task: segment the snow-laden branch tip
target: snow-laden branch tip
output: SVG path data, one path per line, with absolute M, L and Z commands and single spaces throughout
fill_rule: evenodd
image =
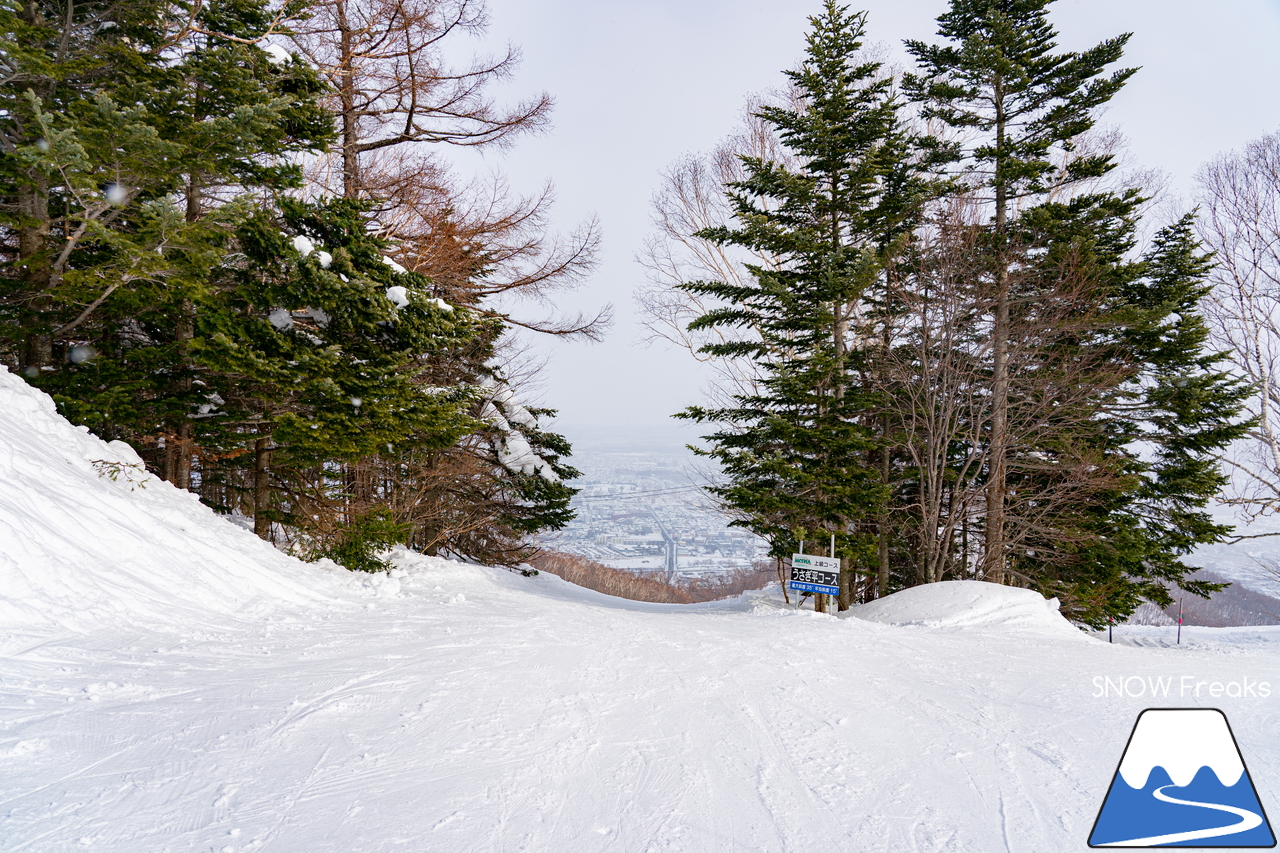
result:
M 386 297 L 394 304 L 397 309 L 401 309 L 407 307 L 410 303 L 407 290 L 404 286 L 396 285 L 386 289 Z
M 262 50 L 267 54 L 268 62 L 274 65 L 280 65 L 289 63 L 293 58 L 291 54 L 282 47 L 275 44 L 264 46 Z
M 386 289 L 386 297 L 399 309 L 407 307 L 410 303 L 407 287 L 396 285 Z M 433 298 L 426 300 L 428 305 L 432 305 L 441 311 L 450 312 L 454 310 L 452 305 L 439 298 Z
M 560 478 L 554 470 L 550 462 L 536 453 L 521 430 L 512 426 L 512 422 L 526 429 L 537 429 L 537 419 L 522 405 L 517 401 L 512 390 L 504 384 L 487 381 L 479 386 L 489 394 L 481 409 L 481 418 L 494 427 L 500 436 L 494 443 L 494 449 L 500 464 L 509 471 L 529 475 L 537 475 L 550 482 L 560 482 Z

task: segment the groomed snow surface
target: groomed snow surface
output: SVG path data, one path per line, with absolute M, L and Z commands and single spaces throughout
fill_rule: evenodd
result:
M 312 853 L 515 851 L 804 851 L 1082 851 L 1137 714 L 1146 706 L 1223 708 L 1269 814 L 1280 814 L 1280 634 L 1271 629 L 1186 629 L 1179 647 L 1168 629 L 1143 629 L 1115 646 L 1079 633 L 1036 594 L 967 582 L 912 590 L 837 617 L 784 607 L 777 589 L 703 606 L 645 605 L 609 598 L 544 575 L 533 578 L 399 551 L 393 576 L 364 577 L 287 558 L 166 484 L 144 476 L 128 448 L 103 443 L 57 418 L 49 400 L 0 370 L 0 851 L 294 851 Z M 1193 682 L 1272 683 L 1271 695 L 1177 695 L 1189 675 Z M 1158 700 L 1135 689 L 1155 678 L 1172 687 Z

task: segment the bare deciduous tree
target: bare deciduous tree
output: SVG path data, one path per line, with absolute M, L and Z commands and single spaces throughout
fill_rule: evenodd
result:
M 1218 345 L 1229 352 L 1237 368 L 1258 390 L 1248 405 L 1247 414 L 1258 420 L 1248 439 L 1238 443 L 1224 459 L 1231 469 L 1232 494 L 1226 499 L 1252 517 L 1280 511 L 1280 132 L 1256 140 L 1239 152 L 1221 155 L 1200 169 L 1198 180 L 1204 213 L 1200 221 L 1200 237 L 1216 254 L 1215 286 L 1203 306 Z
M 365 189 L 361 174 L 365 156 L 415 142 L 476 146 L 508 143 L 514 135 L 545 128 L 553 101 L 544 93 L 507 109 L 497 106 L 486 91 L 494 82 L 510 77 L 519 60 L 518 50 L 509 46 L 501 56 L 476 58 L 468 65 L 458 68 L 448 61 L 445 41 L 456 35 L 482 33 L 489 17 L 483 0 L 326 0 L 312 8 L 310 16 L 297 25 L 294 40 L 301 50 L 329 79 L 336 94 L 334 110 L 340 121 L 339 153 L 344 194 L 353 198 Z
M 647 342 L 663 341 L 686 350 L 696 359 L 711 363 L 718 378 L 711 391 L 714 400 L 753 388 L 757 372 L 748 359 L 714 359 L 700 351 L 706 343 L 725 341 L 722 328 L 690 333 L 687 326 L 713 308 L 702 295 L 679 289 L 682 283 L 702 280 L 744 285 L 750 278 L 746 264 L 777 270 L 780 260 L 764 252 L 751 252 L 702 238 L 698 233 L 730 223 L 733 213 L 725 188 L 744 178 L 743 156 L 796 168 L 795 157 L 777 138 L 768 124 L 757 115 L 762 105 L 794 105 L 797 94 L 785 91 L 750 97 L 743 109 L 739 129 L 720 142 L 709 154 L 688 155 L 667 168 L 661 176 L 661 185 L 651 202 L 654 230 L 636 257 L 646 271 L 646 282 L 635 293 Z
M 594 265 L 600 236 L 597 222 L 590 220 L 566 237 L 549 231 L 550 185 L 534 196 L 514 196 L 503 178 L 468 184 L 459 181 L 437 152 L 438 144 L 478 147 L 510 145 L 520 134 L 542 132 L 548 125 L 552 101 L 545 93 L 503 108 L 488 95 L 491 86 L 512 76 L 520 56 L 514 46 L 497 56 L 476 58 L 461 68 L 449 62 L 450 48 L 461 35 L 479 35 L 489 24 L 484 0 L 325 0 L 299 25 L 293 41 L 329 79 L 335 91 L 329 102 L 340 126 L 337 150 L 310 163 L 309 174 L 315 185 L 351 198 L 375 199 L 384 233 L 397 241 L 396 257 L 407 267 L 434 279 L 444 299 L 502 318 L 508 324 L 541 332 L 599 339 L 612 315 L 607 305 L 594 316 L 539 320 L 516 319 L 511 312 L 520 300 L 545 303 L 548 293 L 577 286 Z

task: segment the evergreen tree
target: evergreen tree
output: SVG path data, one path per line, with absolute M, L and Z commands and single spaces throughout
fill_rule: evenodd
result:
M 309 174 L 320 186 L 350 199 L 377 199 L 380 221 L 394 239 L 396 260 L 429 278 L 434 296 L 501 322 L 484 326 L 453 363 L 435 366 L 448 381 L 476 387 L 475 416 L 488 407 L 488 385 L 506 386 L 496 357 L 503 335 L 517 326 L 542 333 L 597 338 L 608 318 L 537 321 L 514 318 L 513 310 L 525 296 L 547 305 L 550 292 L 576 283 L 591 265 L 597 239 L 593 222 L 565 241 L 545 233 L 550 195 L 511 199 L 502 179 L 487 188 L 463 188 L 438 155 L 438 145 L 499 146 L 546 125 L 552 101 L 544 94 L 511 106 L 500 105 L 488 92 L 489 85 L 510 76 L 519 60 L 516 51 L 456 68 L 451 35 L 483 30 L 487 16 L 484 2 L 441 0 L 407 4 L 382 0 L 326 0 L 296 29 L 293 42 L 329 79 L 333 95 L 327 100 L 340 134 L 331 160 L 314 164 Z M 515 564 L 526 558 L 529 539 L 537 530 L 557 528 L 567 521 L 569 486 L 526 474 L 503 463 L 500 449 L 508 440 L 539 446 L 544 461 L 569 453 L 564 437 L 513 422 L 514 433 L 484 428 L 464 441 L 433 451 L 363 460 L 355 466 L 356 500 L 370 502 L 378 480 L 394 481 L 402 496 L 394 500 L 399 518 L 413 519 L 416 544 L 432 552 L 441 549 L 489 563 Z
M 977 197 L 987 218 L 976 241 L 979 282 L 989 295 L 982 322 L 990 323 L 992 354 L 983 379 L 989 401 L 981 412 L 986 458 L 981 576 L 1001 583 L 1011 578 L 1063 597 L 1065 611 L 1092 624 L 1132 612 L 1142 598 L 1167 603 L 1166 583 L 1204 594 L 1210 587 L 1184 578 L 1190 570 L 1177 559 L 1199 543 L 1218 540 L 1225 532 L 1203 513 L 1203 506 L 1222 483 L 1212 455 L 1245 429 L 1235 422 L 1243 395 L 1239 385 L 1213 366 L 1221 357 L 1204 351 L 1207 336 L 1196 309 L 1208 263 L 1191 238 L 1189 218 L 1160 233 L 1146 257 L 1133 259 L 1140 188 L 1107 191 L 1096 184 L 1116 167 L 1110 154 L 1080 147 L 1098 111 L 1134 72 L 1106 70 L 1120 59 L 1126 35 L 1079 53 L 1055 53 L 1056 34 L 1047 19 L 1048 0 L 956 0 L 939 21 L 948 45 L 909 44 L 923 71 L 906 83 L 927 118 L 940 120 L 966 142 L 934 142 L 952 157 L 959 191 Z
M 22 288 L 23 275 L 11 275 L 10 352 L 22 356 L 30 379 L 53 394 L 68 417 L 91 425 L 106 437 L 130 439 L 159 473 L 182 487 L 189 487 L 201 408 L 219 389 L 215 376 L 203 375 L 190 358 L 197 304 L 211 310 L 219 270 L 235 229 L 277 191 L 298 186 L 302 176 L 290 159 L 301 151 L 323 146 L 334 135 L 328 115 L 316 102 L 323 86 L 315 72 L 254 45 L 274 24 L 266 4 L 255 0 L 225 0 L 201 4 L 185 33 L 164 31 L 168 7 L 150 8 L 151 20 L 138 20 L 119 44 L 108 35 L 94 61 L 113 69 L 68 92 L 55 113 L 29 89 L 33 126 L 24 125 L 19 114 L 10 126 L 15 134 L 35 135 L 34 158 L 13 157 L 10 162 L 26 169 L 25 185 L 56 184 L 59 197 L 45 201 L 65 212 L 47 222 L 45 245 L 32 258 L 53 258 L 43 291 Z M 106 7 L 95 25 L 109 35 L 120 28 L 109 24 L 142 7 Z M 19 252 L 11 271 L 32 269 Z M 30 219 L 17 217 L 15 229 L 20 236 Z
M 1140 367 L 1126 385 L 1109 422 L 1110 452 L 1124 459 L 1131 487 L 1105 496 L 1087 509 L 1088 522 L 1097 532 L 1096 540 L 1065 573 L 1045 573 L 1044 582 L 1072 602 L 1075 616 L 1098 628 L 1110 618 L 1125 618 L 1145 599 L 1164 607 L 1171 603 L 1173 587 L 1205 597 L 1223 586 L 1185 577 L 1196 570 L 1180 561 L 1198 545 L 1222 541 L 1232 530 L 1215 522 L 1204 508 L 1227 482 L 1216 460 L 1223 449 L 1248 432 L 1253 424 L 1240 416 L 1251 389 L 1218 366 L 1227 355 L 1207 350 L 1209 331 L 1199 311 L 1200 302 L 1210 289 L 1211 256 L 1203 252 L 1194 235 L 1194 216 L 1190 214 L 1158 232 L 1135 275 L 1116 290 L 1116 307 L 1135 319 L 1115 332 L 1115 341 Z
M 797 111 L 768 106 L 759 113 L 804 165 L 795 170 L 758 158 L 743 158 L 746 177 L 728 188 L 737 226 L 711 229 L 699 235 L 721 244 L 765 251 L 780 261 L 776 268 L 748 265 L 752 280 L 745 283 L 693 282 L 682 287 L 723 304 L 691 323 L 690 330 L 727 329 L 729 340 L 702 347 L 708 355 L 755 360 L 761 377 L 757 392 L 736 395 L 732 407 L 692 407 L 679 416 L 724 427 L 706 437 L 712 448 L 703 452 L 720 462 L 729 483 L 712 490 L 744 525 L 770 540 L 774 555 L 786 555 L 803 539 L 825 541 L 832 532 L 849 567 L 866 569 L 885 490 L 878 471 L 868 463 L 878 443 L 871 421 L 875 394 L 856 378 L 867 366 L 868 310 L 882 281 L 886 256 L 911 223 L 911 199 L 919 196 L 919 183 L 902 177 L 912 144 L 898 123 L 898 105 L 878 64 L 859 60 L 865 17 L 828 0 L 821 15 L 812 18 L 806 59 L 799 70 L 787 73 L 801 100 Z M 842 584 L 848 590 L 851 572 L 843 572 Z
M 163 275 L 165 265 L 154 250 L 166 220 L 165 211 L 139 206 L 131 234 L 113 227 L 132 188 L 149 188 L 171 148 L 158 137 L 151 116 L 131 98 L 111 98 L 120 84 L 151 74 L 151 51 L 158 49 L 166 37 L 162 24 L 163 4 L 100 2 L 69 4 L 34 1 L 0 6 L 0 31 L 7 33 L 4 44 L 5 75 L 0 84 L 0 279 L 0 350 L 9 366 L 33 378 L 62 361 L 53 349 L 57 336 L 71 337 L 83 311 L 124 283 Z M 68 305 L 61 294 L 67 285 L 95 293 L 79 305 Z M 73 258 L 88 242 L 99 249 L 87 259 Z
M 196 329 L 191 344 L 192 362 L 222 383 L 200 412 L 212 438 L 216 428 L 228 453 L 252 444 L 255 531 L 266 537 L 270 520 L 279 520 L 304 530 L 322 549 L 333 541 L 346 542 L 361 525 L 371 531 L 386 502 L 352 503 L 351 494 L 358 486 L 344 466 L 369 457 L 450 446 L 479 426 L 466 412 L 475 393 L 470 387 L 435 383 L 433 366 L 477 335 L 478 317 L 431 297 L 428 282 L 385 259 L 386 244 L 371 233 L 365 203 L 342 200 L 311 204 L 282 199 L 278 218 L 262 212 L 237 230 L 237 249 L 223 265 L 224 287 L 196 306 Z
M 923 118 L 939 121 L 955 131 L 956 141 L 936 141 L 934 145 L 954 158 L 959 179 L 986 192 L 984 201 L 990 213 L 990 258 L 992 350 L 990 362 L 991 391 L 983 573 L 988 580 L 1003 582 L 1009 548 L 1006 518 L 1011 437 L 1009 408 L 1012 395 L 1009 355 L 1019 336 L 1011 315 L 1016 302 L 1045 297 L 1012 292 L 1013 271 L 1027 262 L 1027 251 L 1034 251 L 1045 235 L 1015 235 L 1019 209 L 1033 206 L 1051 192 L 1068 194 L 1083 182 L 1101 177 L 1114 168 L 1114 160 L 1106 154 L 1076 156 L 1076 143 L 1094 124 L 1096 110 L 1115 95 L 1135 70 L 1121 69 L 1103 77 L 1107 67 L 1120 60 L 1128 35 L 1110 39 L 1082 53 L 1056 53 L 1056 33 L 1046 16 L 1050 0 L 953 0 L 949 11 L 939 17 L 939 34 L 951 43 L 933 46 L 916 41 L 906 43 L 920 64 L 921 74 L 907 76 L 904 85 L 921 106 Z M 1119 199 L 1100 195 L 1096 203 L 1117 206 L 1113 214 L 1125 217 L 1137 202 L 1136 191 Z

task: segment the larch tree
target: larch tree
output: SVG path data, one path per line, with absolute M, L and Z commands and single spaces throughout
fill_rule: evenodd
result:
M 417 452 L 406 449 L 396 458 L 371 458 L 355 465 L 352 500 L 363 503 L 389 500 L 402 520 L 413 525 L 415 544 L 431 552 L 448 551 L 491 562 L 518 563 L 528 555 L 529 533 L 567 523 L 573 470 L 560 461 L 570 450 L 563 438 L 538 426 L 555 412 L 518 406 L 529 417 L 507 418 L 501 399 L 511 394 L 516 372 L 502 364 L 511 329 L 598 338 L 608 321 L 608 309 L 593 317 L 535 320 L 515 316 L 520 304 L 545 304 L 555 290 L 578 285 L 592 265 L 599 235 L 593 221 L 563 240 L 547 232 L 551 189 L 530 197 L 513 196 L 500 178 L 487 185 L 458 182 L 439 154 L 439 146 L 499 147 L 547 125 L 552 100 L 544 93 L 510 107 L 498 106 L 488 91 L 511 74 L 520 58 L 514 49 L 461 66 L 450 64 L 450 46 L 462 36 L 485 30 L 488 12 L 479 0 L 325 0 L 297 28 L 293 40 L 330 80 L 338 143 L 331 156 L 308 167 L 315 188 L 337 192 L 349 199 L 368 199 L 396 262 L 426 277 L 434 297 L 495 321 L 478 327 L 481 335 L 451 361 L 432 361 L 428 381 L 474 388 L 474 413 L 486 426 L 466 440 Z

